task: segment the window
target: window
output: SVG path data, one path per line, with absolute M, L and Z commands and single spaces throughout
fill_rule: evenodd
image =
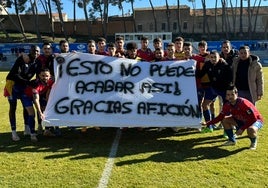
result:
M 183 25 L 183 29 L 186 30 L 187 28 L 187 21 L 184 21 Z
M 138 25 L 137 28 L 138 31 L 141 32 L 142 32 L 142 25 Z

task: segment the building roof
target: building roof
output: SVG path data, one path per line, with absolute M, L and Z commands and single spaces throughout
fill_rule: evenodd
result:
M 180 8 L 183 9 L 190 9 L 191 16 L 192 15 L 194 15 L 194 12 L 196 16 L 203 16 L 203 9 L 195 9 L 195 10 L 186 5 L 180 5 Z M 227 15 L 228 14 L 231 15 L 233 10 L 234 11 L 235 10 L 234 14 L 235 12 L 238 16 L 240 13 L 240 7 L 234 7 L 233 9 L 229 7 L 228 6 L 225 10 Z M 258 15 L 259 14 L 267 14 L 268 10 L 268 6 L 261 6 L 259 9 Z M 215 16 L 215 8 L 207 8 L 206 10 L 206 14 L 209 16 Z M 142 8 L 135 8 L 134 11 L 150 11 L 153 9 L 150 7 L 146 7 Z M 165 6 L 158 6 L 153 8 L 155 9 L 153 10 L 165 10 L 168 8 Z M 223 11 L 222 7 L 217 7 L 217 15 L 222 15 Z M 243 15 L 248 14 L 248 9 L 247 7 L 243 7 Z M 257 11 L 257 7 L 253 8 L 254 7 L 251 7 L 251 11 L 255 11 L 253 12 L 255 15 Z M 169 6 L 169 9 L 172 10 L 179 8 L 176 6 Z
M 135 11 L 141 11 L 152 10 L 152 7 L 146 7 L 142 8 L 134 8 Z M 153 8 L 156 10 L 165 10 L 168 8 L 165 6 L 157 6 Z M 189 6 L 185 5 L 180 5 L 180 9 L 186 9 L 191 8 Z M 169 9 L 176 9 L 179 7 L 175 6 L 169 6 Z

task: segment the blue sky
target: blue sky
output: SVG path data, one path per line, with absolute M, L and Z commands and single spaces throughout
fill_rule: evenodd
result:
M 63 4 L 63 13 L 67 13 L 69 19 L 73 19 L 73 3 L 72 5 L 73 0 L 61 0 Z M 150 5 L 149 0 L 135 0 L 134 4 L 134 8 L 150 7 Z M 118 8 L 114 6 L 110 6 L 109 9 L 109 14 L 110 16 L 115 15 L 121 15 L 121 12 L 119 12 Z M 166 0 L 152 0 L 153 4 L 153 6 L 165 6 Z M 77 19 L 84 19 L 84 14 L 82 9 L 78 8 L 77 9 Z M 207 8 L 214 8 L 215 6 L 215 1 L 211 0 L 206 0 Z M 131 14 L 131 4 L 129 3 L 125 3 L 123 4 L 125 13 L 126 14 L 129 10 Z M 192 8 L 193 8 L 193 4 L 187 0 L 180 0 L 180 4 L 182 5 L 186 5 Z M 177 1 L 175 0 L 168 0 L 168 4 L 171 6 L 173 5 L 177 6 Z M 195 0 L 196 2 L 196 8 L 202 8 L 201 0 Z M 262 0 L 261 6 L 268 6 L 268 0 Z M 238 6 L 240 6 L 240 0 L 234 0 L 233 1 L 233 6 L 235 6 L 235 2 L 237 1 L 238 3 L 237 7 Z M 218 7 L 221 7 L 221 0 L 218 0 Z M 243 0 L 244 6 L 244 7 L 247 6 L 247 1 Z M 253 6 L 255 0 L 251 0 L 251 5 Z M 13 13 L 15 9 L 12 9 L 8 11 L 12 13 Z M 54 8 L 52 12 L 56 12 L 56 8 Z M 39 7 L 39 11 L 41 14 L 41 7 Z M 259 0 L 257 0 L 258 4 Z M 226 5 L 229 6 L 230 8 L 230 5 Z
M 71 8 L 72 6 L 72 0 L 62 0 L 64 6 L 63 7 L 63 12 L 67 13 L 69 19 L 73 18 L 73 8 Z M 135 0 L 134 4 L 134 8 L 150 7 L 150 5 L 149 0 Z M 112 6 L 110 7 L 109 8 L 109 15 L 117 15 L 121 14 L 118 9 L 117 7 Z M 153 4 L 153 6 L 165 6 L 166 0 L 152 0 Z M 214 8 L 215 6 L 215 1 L 210 0 L 206 0 L 207 8 Z M 84 17 L 84 15 L 82 9 L 78 8 L 77 11 L 77 18 L 79 18 L 83 19 Z M 124 7 L 125 13 L 127 13 L 129 9 L 131 13 L 131 4 L 129 3 L 124 3 Z M 192 3 L 191 3 L 187 0 L 180 0 L 180 4 L 183 5 L 187 5 L 192 8 Z M 177 1 L 175 0 L 168 0 L 168 2 L 170 6 L 174 5 L 176 6 L 177 5 Z M 196 8 L 202 8 L 201 0 L 196 0 Z M 268 6 L 268 1 L 262 0 L 262 5 L 264 6 Z M 247 2 L 243 0 L 244 6 L 247 6 Z M 218 8 L 220 5 L 221 0 L 218 0 Z M 251 3 L 253 6 L 254 1 L 252 0 Z M 233 1 L 233 3 L 234 5 L 236 1 Z M 240 0 L 238 0 L 238 3 L 240 3 Z

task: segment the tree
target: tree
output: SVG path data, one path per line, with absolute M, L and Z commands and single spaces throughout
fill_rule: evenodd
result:
M 214 14 L 215 18 L 215 34 L 218 34 L 218 30 L 217 19 L 217 12 L 218 0 L 216 0 L 215 3 L 215 16 Z
M 1 0 L 0 3 L 0 11 L 4 11 L 2 10 L 3 8 L 6 12 L 6 8 L 11 8 L 12 2 L 10 1 L 3 1 Z M 2 23 L 2 22 L 6 19 L 2 18 L 0 20 L 0 26 L 1 30 L 5 33 L 7 39 L 10 40 L 9 34 L 8 33 L 4 27 Z
M 149 2 L 151 6 L 154 20 L 154 31 L 157 32 L 157 21 L 155 13 L 155 11 L 154 7 L 152 3 L 152 0 L 149 0 Z
M 7 11 L 5 7 L 11 8 L 13 3 L 14 5 L 16 4 L 11 1 L 9 1 L 5 4 L 6 3 L 2 2 L 2 7 L 4 11 L 5 11 L 9 18 L 12 23 L 23 36 L 26 41 L 27 38 L 24 32 L 24 28 L 23 31 L 20 26 L 19 25 L 18 26 L 16 22 L 10 15 Z M 22 27 L 23 29 L 23 26 Z M 6 35 L 7 37 L 7 34 Z
M 136 22 L 134 16 L 134 0 L 130 0 L 128 1 L 132 4 L 131 5 L 133 16 L 134 30 L 136 33 L 137 31 Z
M 168 2 L 168 0 L 166 0 L 166 6 L 167 10 L 166 8 L 167 22 L 168 32 L 170 32 L 170 12 Z
M 48 1 L 44 0 L 40 0 L 42 6 L 49 20 L 50 26 L 51 35 L 53 40 L 55 39 L 54 24 L 53 18 L 52 15 L 51 1 L 49 0 Z
M 233 28 L 232 32 L 234 35 L 235 38 L 236 36 L 236 22 L 237 24 L 236 20 L 237 16 L 237 12 L 236 8 L 237 10 L 237 5 L 238 1 L 236 0 L 235 4 L 235 8 L 234 5 L 233 7 L 232 0 L 230 0 L 231 11 L 232 15 L 232 18 L 233 22 L 232 20 L 233 26 Z
M 104 12 L 102 7 L 102 3 L 101 0 L 93 0 L 92 4 L 92 8 L 91 13 L 92 11 L 94 15 L 96 12 L 99 12 L 101 21 L 102 23 L 102 33 L 103 37 L 105 35 L 105 31 L 104 27 L 105 27 L 103 23 L 104 19 Z
M 192 16 L 193 20 L 192 18 L 193 22 L 191 23 L 193 23 L 192 30 L 192 34 L 196 33 L 195 32 L 195 24 L 196 10 L 196 4 L 195 0 L 189 0 L 187 1 L 192 3 L 193 11 L 193 18 Z
M 250 40 L 252 36 L 252 25 L 251 21 L 252 15 L 251 17 L 252 12 L 251 11 L 250 0 L 247 0 L 248 4 L 247 8 L 248 16 L 248 36 Z
M 76 28 L 77 30 L 76 23 L 76 0 L 73 0 L 73 13 L 74 17 L 73 22 L 73 36 L 75 39 L 76 35 Z
M 251 8 L 251 1 L 249 0 L 247 0 L 248 5 L 247 3 L 248 20 L 248 35 L 250 40 L 252 38 L 252 34 L 255 33 L 256 29 L 256 24 L 258 16 L 259 10 L 261 4 L 261 0 L 259 0 L 258 6 L 256 11 L 256 6 L 257 0 L 254 0 L 254 4 Z M 253 20 L 253 16 L 255 13 L 255 18 L 254 22 L 252 20 Z M 252 26 L 252 24 L 253 22 L 254 24 L 254 26 Z
M 210 36 L 210 32 L 209 28 L 210 28 L 207 21 L 206 6 L 206 0 L 202 0 L 203 14 L 203 34 L 206 34 L 206 30 L 207 28 L 208 36 Z
M 37 6 L 36 2 L 37 4 L 36 0 L 30 0 L 31 6 L 32 15 L 34 16 L 35 26 L 37 36 L 38 42 L 42 42 L 42 39 L 41 34 L 39 28 L 39 19 Z
M 243 18 L 243 0 L 240 0 L 240 21 L 239 28 L 240 36 L 243 36 L 243 22 L 242 24 Z
M 121 15 L 123 19 L 124 28 L 124 32 L 126 32 L 126 23 L 124 17 L 125 17 L 124 8 L 122 4 L 123 1 L 124 3 L 124 0 L 110 0 L 110 1 L 112 5 L 113 6 L 117 6 L 120 11 L 121 11 Z
M 256 28 L 257 20 L 259 13 L 259 9 L 261 4 L 261 0 L 259 0 L 259 1 L 255 15 L 255 19 L 253 29 L 253 33 L 256 34 Z M 255 6 L 257 0 L 255 0 L 254 3 L 254 8 Z
M 180 35 L 181 33 L 181 23 L 180 10 L 180 0 L 177 0 L 177 7 L 178 9 L 177 14 L 178 28 Z
M 227 18 L 228 14 L 226 14 L 226 0 L 221 0 L 222 4 L 222 32 L 225 33 L 225 37 L 228 38 L 229 38 L 228 30 L 229 30 L 227 23 Z
M 78 7 L 83 9 L 86 21 L 88 24 L 88 33 L 90 39 L 91 36 L 91 24 L 89 19 L 89 15 L 87 9 L 88 3 L 89 5 L 90 0 L 79 0 L 78 3 Z M 91 8 L 89 11 L 90 13 Z
M 103 0 L 104 8 L 103 7 L 104 13 L 104 25 L 103 23 L 104 29 L 103 28 L 104 32 L 105 39 L 107 36 L 107 27 L 109 20 L 109 15 L 108 17 L 109 10 L 108 12 L 109 8 L 108 10 L 109 2 L 108 0 Z
M 25 10 L 25 6 L 26 0 L 14 0 L 14 4 L 16 15 L 18 20 L 19 26 L 20 31 L 26 41 L 27 38 L 25 34 L 25 32 L 23 24 L 20 17 L 20 12 L 23 12 Z
M 62 8 L 61 6 L 62 4 L 60 0 L 52 0 L 55 4 L 59 15 L 60 23 L 62 31 L 63 34 L 65 39 L 68 41 L 68 36 L 67 38 L 66 30 L 64 24 L 64 22 L 62 12 Z

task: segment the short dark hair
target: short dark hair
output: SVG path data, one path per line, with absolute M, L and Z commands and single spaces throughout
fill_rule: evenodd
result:
M 116 39 L 116 41 L 120 40 L 124 40 L 124 37 L 122 36 L 118 36 Z
M 183 46 L 192 46 L 192 43 L 190 42 L 185 42 L 184 41 Z
M 47 68 L 41 68 L 39 73 L 44 72 L 49 72 L 51 71 Z
M 168 45 L 168 47 L 172 46 L 176 46 L 175 45 L 173 42 L 169 42 L 171 43 L 168 43 L 167 47 Z
M 184 38 L 180 37 L 176 37 L 174 41 L 177 42 L 175 41 L 180 41 L 184 42 Z
M 146 36 L 142 36 L 141 41 L 149 40 L 148 39 L 148 37 Z
M 230 44 L 231 46 L 231 41 L 229 40 L 225 40 L 221 43 L 224 44 Z
M 230 90 L 236 92 L 234 93 L 238 93 L 238 91 L 235 85 L 234 84 L 230 84 L 230 86 L 229 84 L 226 90 Z
M 243 45 L 245 46 L 241 46 L 239 49 L 239 51 L 242 50 L 250 50 L 249 46 Z
M 198 47 L 203 46 L 201 47 L 207 46 L 207 42 L 204 40 L 203 40 L 198 43 Z
M 134 42 L 129 42 L 128 44 L 127 42 L 126 48 L 127 50 L 131 50 L 136 49 L 138 48 L 136 43 Z
M 61 40 L 59 43 L 60 46 L 65 43 L 69 43 L 68 42 L 67 40 Z
M 91 39 L 89 40 L 88 40 L 87 44 L 92 43 L 96 44 L 94 43 L 96 43 L 95 40 Z
M 32 45 L 30 49 L 30 53 L 32 53 L 36 51 L 39 51 L 40 53 L 40 47 L 37 45 Z
M 103 42 L 106 42 L 106 39 L 103 37 L 99 37 L 97 40 L 97 44 L 99 42 L 105 41 Z
M 46 45 L 52 46 L 53 45 L 49 42 L 43 42 L 43 43 L 42 47 Z
M 162 39 L 159 37 L 158 37 L 154 39 L 153 42 L 154 43 L 158 42 L 162 42 Z
M 109 47 L 116 47 L 115 43 L 111 42 L 106 46 Z
M 213 50 L 209 53 L 212 55 L 217 55 L 218 54 L 219 56 L 219 52 L 217 50 Z

